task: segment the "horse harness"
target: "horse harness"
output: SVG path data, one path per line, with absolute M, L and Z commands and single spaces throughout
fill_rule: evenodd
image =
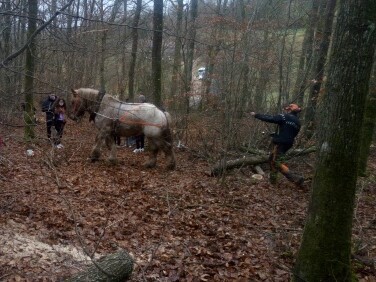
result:
M 96 105 L 92 112 L 90 114 L 89 118 L 89 122 L 94 121 L 98 111 L 99 111 L 100 105 L 102 101 L 104 96 L 106 93 L 105 89 L 104 91 L 99 91 L 97 97 L 96 101 Z

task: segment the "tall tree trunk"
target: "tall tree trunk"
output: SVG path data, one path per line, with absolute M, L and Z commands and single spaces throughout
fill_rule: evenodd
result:
M 315 73 L 314 83 L 312 87 L 309 95 L 308 104 L 306 109 L 305 120 L 306 125 L 305 129 L 305 133 L 308 138 L 312 136 L 315 129 L 315 117 L 317 101 L 323 81 L 326 60 L 329 47 L 330 39 L 332 32 L 332 28 L 334 15 L 334 11 L 336 4 L 336 0 L 329 0 L 326 5 L 326 13 L 325 15 L 323 29 L 316 31 L 316 37 L 321 38 L 316 64 L 313 69 Z
M 126 74 L 126 68 L 127 56 L 126 49 L 125 46 L 122 52 L 121 62 L 120 83 L 120 97 L 119 97 L 121 101 L 125 101 L 126 99 L 126 78 L 125 80 Z M 122 20 L 123 24 L 127 24 L 127 18 L 128 0 L 123 0 L 123 18 Z M 127 26 L 122 27 L 124 28 L 122 35 L 123 43 L 124 41 L 124 47 L 127 37 L 127 30 L 128 32 Z
M 183 0 L 177 0 L 176 13 L 177 13 L 176 20 L 176 35 L 175 39 L 174 58 L 173 66 L 172 71 L 172 75 L 170 91 L 170 98 L 174 97 L 175 94 L 176 96 L 178 81 L 180 80 L 181 72 L 181 56 L 182 40 L 181 36 L 182 30 L 183 13 L 183 9 L 184 5 Z
M 34 119 L 33 121 L 34 113 L 34 100 L 33 96 L 34 90 L 34 80 L 35 64 L 36 48 L 35 39 L 32 38 L 26 51 L 26 58 L 25 73 L 24 82 L 25 104 L 24 118 L 25 124 L 24 136 L 27 141 L 30 141 L 35 138 L 34 125 Z M 33 34 L 37 28 L 38 4 L 38 0 L 29 0 L 28 3 L 28 31 L 27 29 L 28 38 L 31 38 Z
M 360 176 L 366 176 L 367 170 L 367 162 L 369 154 L 373 136 L 375 128 L 376 118 L 376 63 L 373 68 L 373 74 L 370 80 L 370 86 L 369 93 L 367 99 L 365 111 L 364 116 L 360 146 L 359 167 L 358 171 Z
M 161 107 L 162 105 L 162 99 L 161 95 L 162 85 L 162 46 L 163 24 L 163 0 L 154 0 L 153 26 L 154 31 L 153 34 L 152 59 L 152 69 L 153 91 L 153 99 L 156 106 Z
M 131 58 L 129 70 L 129 75 L 128 79 L 129 79 L 128 83 L 129 100 L 133 102 L 134 100 L 134 90 L 135 70 L 137 58 L 138 44 L 138 30 L 137 28 L 139 24 L 140 17 L 142 6 L 142 0 L 137 0 L 136 7 L 136 9 L 133 21 L 133 28 L 131 33 L 132 35 L 132 43 Z
M 1 52 L 3 57 L 8 57 L 11 52 L 11 46 L 12 48 L 11 39 L 12 23 L 10 15 L 4 15 L 4 23 L 5 25 L 3 31 L 3 44 L 4 42 L 3 50 L 0 49 L 0 53 Z M 5 94 L 12 93 L 11 88 L 11 83 L 10 78 L 9 78 L 5 75 L 3 75 L 0 79 L 0 83 L 4 86 L 4 90 L 3 88 Z M 6 11 L 10 11 L 11 9 L 11 4 L 10 0 L 6 0 L 4 4 L 4 10 Z M 3 45 L 1 44 L 0 44 L 1 47 Z
M 277 106 L 279 109 L 282 105 L 287 99 L 288 92 L 287 85 L 285 85 L 284 80 L 285 82 L 284 72 L 288 73 L 286 72 L 288 71 L 284 71 L 285 59 L 286 40 L 289 28 L 291 16 L 291 10 L 292 0 L 289 1 L 287 17 L 288 16 L 284 34 L 282 38 L 282 43 L 280 55 L 279 65 L 278 70 L 279 68 L 279 92 Z
M 255 109 L 260 112 L 264 110 L 265 101 L 267 86 L 269 82 L 270 78 L 270 62 L 268 61 L 268 57 L 270 53 L 271 41 L 268 30 L 267 29 L 262 32 L 264 33 L 263 38 L 263 43 L 264 49 L 261 54 L 261 61 L 263 62 L 260 66 L 259 76 L 256 82 L 254 100 L 253 104 Z
M 187 55 L 184 66 L 185 80 L 185 92 L 189 92 L 191 88 L 192 74 L 194 55 L 195 44 L 196 34 L 196 22 L 198 10 L 198 4 L 197 0 L 191 0 L 190 5 L 189 27 L 188 35 L 187 54 Z
M 208 46 L 208 61 L 206 65 L 205 75 L 204 80 L 206 98 L 210 92 L 213 79 L 214 68 L 216 63 L 216 58 L 221 49 L 220 47 L 224 40 L 224 30 L 222 26 L 217 24 L 212 32 L 213 43 Z M 217 4 L 215 17 L 218 19 L 223 19 L 226 12 L 228 0 L 223 0 L 225 1 L 219 0 L 221 1 L 217 1 Z
M 107 32 L 107 30 L 104 30 L 101 37 L 101 55 L 99 64 L 100 66 L 100 90 L 103 92 L 105 92 L 106 88 L 105 71 L 106 50 Z
M 308 22 L 306 26 L 306 29 L 302 46 L 302 53 L 299 62 L 298 72 L 294 89 L 293 93 L 297 96 L 292 100 L 300 105 L 303 105 L 305 91 L 307 87 L 307 82 L 308 76 L 311 72 L 312 64 L 314 28 L 317 22 L 318 14 L 318 9 L 321 0 L 313 0 Z
M 313 189 L 302 241 L 294 271 L 294 281 L 353 281 L 350 258 L 351 254 L 351 245 L 352 225 L 357 176 L 357 172 L 362 123 L 366 98 L 375 49 L 376 37 L 375 25 L 376 19 L 376 2 L 372 0 L 343 0 L 339 2 L 338 15 L 332 41 L 332 45 L 328 67 L 326 89 L 320 104 L 320 120 L 318 151 L 316 167 L 312 188 Z

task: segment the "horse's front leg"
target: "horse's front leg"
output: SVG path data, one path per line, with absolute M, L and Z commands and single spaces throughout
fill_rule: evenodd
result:
M 114 138 L 115 137 L 111 134 L 108 134 L 106 137 L 106 143 L 107 147 L 110 151 L 110 155 L 108 160 L 109 160 L 110 163 L 115 164 L 117 163 L 117 149 L 116 144 Z
M 105 136 L 103 132 L 101 131 L 99 131 L 96 136 L 95 140 L 95 144 L 90 155 L 90 160 L 93 162 L 97 161 L 100 157 L 101 153 L 101 149 L 105 142 Z

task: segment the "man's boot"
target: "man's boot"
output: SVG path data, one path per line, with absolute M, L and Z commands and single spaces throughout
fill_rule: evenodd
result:
M 304 177 L 298 175 L 294 173 L 288 172 L 286 173 L 284 173 L 285 177 L 291 182 L 300 187 L 302 187 L 304 183 Z

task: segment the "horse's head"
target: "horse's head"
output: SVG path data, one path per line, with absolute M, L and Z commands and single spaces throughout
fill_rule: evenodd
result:
M 70 100 L 71 108 L 70 106 L 69 116 L 72 120 L 77 121 L 84 115 L 86 110 L 85 103 L 84 99 L 80 96 L 78 90 L 71 89 L 72 95 Z

